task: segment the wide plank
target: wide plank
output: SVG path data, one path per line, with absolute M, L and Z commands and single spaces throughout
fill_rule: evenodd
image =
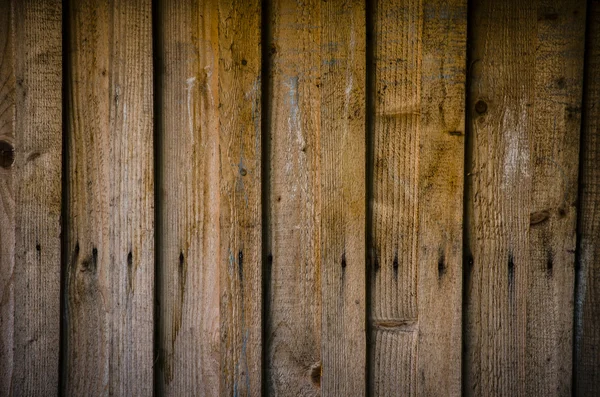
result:
M 185 0 L 176 2 L 162 1 L 157 2 L 154 23 L 156 65 L 156 138 L 157 230 L 162 231 L 156 235 L 157 257 L 158 337 L 157 394 L 167 396 L 215 396 L 219 394 L 220 335 L 219 330 L 219 192 L 218 43 L 218 5 L 216 1 Z
M 372 142 L 373 150 L 370 237 L 371 302 L 370 315 L 372 348 L 371 353 L 371 390 L 374 395 L 461 395 L 461 309 L 462 263 L 462 218 L 466 28 L 466 2 L 462 0 L 423 2 L 417 1 L 385 0 L 374 3 L 372 14 L 373 42 Z
M 472 7 L 468 112 L 469 138 L 467 168 L 467 188 L 465 288 L 466 307 L 465 336 L 465 372 L 464 391 L 466 395 L 571 395 L 571 374 L 576 206 L 585 6 L 584 1 L 476 1 Z
M 262 86 L 261 67 L 261 0 L 219 0 L 219 66 L 218 75 L 219 97 L 220 241 L 219 265 L 221 298 L 220 307 L 220 363 L 220 391 L 221 395 L 260 396 L 262 391 L 262 218 L 261 182 L 262 124 L 261 99 Z
M 151 5 L 149 0 L 91 0 L 70 2 L 68 21 L 69 52 L 67 59 L 68 76 L 66 176 L 67 192 L 64 217 L 66 246 L 64 376 L 63 391 L 65 395 L 151 395 L 153 389 L 154 229 L 153 115 Z
M 321 104 L 320 87 L 321 37 L 320 0 L 310 0 L 302 4 L 292 0 L 275 0 L 267 10 L 271 32 L 267 44 L 270 57 L 271 73 L 269 77 L 269 119 L 268 154 L 268 186 L 267 263 L 269 269 L 267 289 L 266 336 L 266 381 L 270 395 L 281 396 L 295 395 L 310 396 L 320 395 L 321 364 L 321 296 L 320 219 L 319 213 Z
M 59 376 L 61 244 L 60 240 L 62 150 L 62 3 L 58 1 L 14 1 L 2 0 L 0 4 L 0 49 L 0 210 L 0 395 L 54 395 L 58 394 Z
M 575 332 L 574 395 L 582 397 L 600 395 L 600 206 L 600 105 L 600 32 L 600 2 L 590 0 L 587 11 L 587 26 L 586 49 L 582 130 L 580 157 L 580 188 L 578 223 L 578 235 L 575 310 Z
M 366 27 L 365 2 L 361 0 L 334 0 L 321 3 L 321 61 L 320 65 L 321 113 L 321 129 L 318 142 L 321 165 L 320 178 L 320 204 L 322 327 L 321 341 L 322 369 L 321 387 L 323 396 L 363 396 L 366 391 L 366 243 L 366 141 L 365 118 L 366 51 Z

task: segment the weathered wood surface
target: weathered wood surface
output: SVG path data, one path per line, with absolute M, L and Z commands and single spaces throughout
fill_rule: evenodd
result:
M 598 209 L 600 204 L 600 27 L 600 2 L 590 0 L 588 7 L 585 69 L 582 137 L 580 156 L 581 165 L 578 225 L 578 254 L 575 309 L 575 338 L 574 387 L 576 396 L 589 396 L 600 395 L 600 213 Z
M 0 395 L 54 395 L 58 394 L 60 315 L 60 243 L 62 135 L 62 47 L 61 2 L 49 0 L 41 1 L 16 1 L 2 0 L 0 4 L 0 181 Z
M 157 157 L 156 181 L 157 185 L 157 251 L 158 337 L 159 355 L 157 369 L 157 394 L 168 396 L 210 396 L 219 394 L 220 363 L 219 302 L 219 161 L 218 18 L 218 3 L 188 0 L 179 2 L 159 1 L 156 6 L 155 32 L 157 125 L 156 153 Z
M 365 281 L 366 269 L 365 241 L 366 229 L 366 172 L 365 91 L 366 19 L 364 2 L 357 0 L 348 1 L 337 0 L 321 3 L 321 62 L 320 66 L 321 112 L 321 130 L 319 136 L 320 175 L 321 253 L 322 332 L 321 337 L 322 369 L 321 387 L 323 395 L 336 395 L 353 396 L 364 395 L 366 388 L 366 285 Z
M 598 1 L 367 0 L 155 0 L 0 0 L 0 395 L 367 395 L 599 395 L 600 337 L 597 192 L 600 12 Z M 586 77 L 583 64 L 587 20 Z
M 268 154 L 269 173 L 268 186 L 268 237 L 267 245 L 268 286 L 265 340 L 267 351 L 266 379 L 269 395 L 285 396 L 290 395 L 315 396 L 320 394 L 321 362 L 321 315 L 320 196 L 320 165 L 321 103 L 320 87 L 321 37 L 320 1 L 314 0 L 302 4 L 292 0 L 277 0 L 272 3 L 268 16 L 272 31 L 268 40 L 271 70 L 269 81 L 270 102 Z
M 221 300 L 220 304 L 221 342 L 220 347 L 221 365 L 220 394 L 225 395 L 261 395 L 262 389 L 262 273 L 261 136 L 261 94 L 262 88 L 261 65 L 261 2 L 257 0 L 219 0 L 219 112 L 220 206 L 220 254 L 219 261 Z
M 371 387 L 374 395 L 459 395 L 461 388 L 461 343 L 462 217 L 466 27 L 466 1 L 432 2 L 386 0 L 375 3 L 372 14 L 374 63 L 373 108 L 373 192 L 371 232 L 371 329 L 373 345 L 371 355 Z
M 571 395 L 571 381 L 573 296 L 577 178 L 585 3 L 564 0 L 559 2 L 481 1 L 473 3 L 470 39 L 469 128 L 466 222 L 467 231 L 466 274 L 466 343 L 464 391 L 466 395 Z
M 90 0 L 70 3 L 68 26 L 69 50 L 67 59 L 68 77 L 67 169 L 66 226 L 66 265 L 65 282 L 66 306 L 63 386 L 65 395 L 151 395 L 153 388 L 154 215 L 153 120 L 151 1 Z

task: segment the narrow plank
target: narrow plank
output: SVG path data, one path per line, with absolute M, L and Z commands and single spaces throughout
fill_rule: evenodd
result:
M 153 114 L 151 24 L 150 1 L 91 0 L 83 2 L 70 2 L 69 12 L 68 101 L 66 237 L 66 341 L 64 394 L 69 395 L 151 395 L 153 388 L 153 315 L 154 249 Z
M 11 0 L 2 0 L 0 4 L 0 143 L 0 209 L 0 358 L 0 395 L 11 396 L 11 386 L 14 370 L 14 289 L 15 238 L 16 227 L 15 223 L 14 162 L 15 122 L 16 113 L 15 100 L 16 86 L 14 48 L 13 50 L 14 34 Z
M 158 201 L 157 230 L 162 231 L 157 236 L 157 289 L 160 309 L 158 339 L 160 353 L 157 380 L 159 395 L 170 396 L 192 395 L 199 396 L 214 396 L 219 394 L 219 269 L 218 265 L 219 243 L 219 172 L 218 155 L 219 135 L 218 102 L 218 6 L 216 1 L 200 2 L 196 0 L 175 2 L 158 1 L 156 13 L 157 73 L 157 167 Z
M 568 1 L 548 2 L 539 0 L 527 3 L 482 1 L 474 3 L 472 12 L 470 64 L 471 76 L 468 106 L 470 134 L 467 205 L 466 333 L 465 394 L 470 395 L 571 395 L 571 376 L 574 263 L 577 181 L 585 3 Z
M 270 144 L 269 157 L 269 239 L 266 243 L 271 268 L 268 289 L 266 338 L 267 348 L 266 378 L 270 395 L 287 396 L 320 396 L 321 360 L 321 289 L 319 196 L 320 180 L 319 143 L 321 127 L 320 67 L 321 59 L 321 0 L 311 0 L 302 3 L 292 0 L 276 0 L 268 10 L 272 32 L 269 45 L 271 72 L 269 79 L 272 95 L 269 117 Z
M 370 231 L 372 237 L 371 260 L 371 337 L 374 343 L 371 353 L 371 390 L 374 395 L 461 395 L 462 215 L 466 30 L 466 4 L 465 0 L 424 2 L 418 1 L 383 0 L 375 3 L 372 9 L 374 46 L 373 176 L 372 219 Z
M 365 170 L 366 160 L 365 105 L 365 57 L 366 19 L 364 2 L 359 0 L 344 1 L 335 0 L 321 3 L 321 78 L 320 83 L 322 95 L 321 108 L 321 130 L 319 137 L 321 167 L 320 184 L 321 244 L 322 332 L 321 336 L 322 372 L 321 386 L 323 395 L 356 396 L 366 394 L 366 287 L 365 283 L 366 269 L 365 241 L 366 229 L 366 187 Z
M 219 261 L 221 301 L 220 308 L 221 366 L 220 391 L 222 395 L 259 396 L 262 390 L 262 249 L 261 176 L 261 25 L 261 0 L 219 0 L 219 7 L 219 127 L 220 145 L 219 149 L 221 186 L 220 193 L 220 255 Z
M 0 395 L 53 395 L 58 394 L 60 314 L 60 245 L 62 118 L 62 30 L 60 1 L 0 1 L 1 24 L 0 119 L 0 327 Z
M 598 208 L 600 201 L 600 170 L 598 166 L 600 159 L 600 86 L 600 3 L 596 1 L 589 1 L 588 6 L 584 91 L 582 135 L 580 163 L 580 195 L 579 199 L 577 263 L 575 309 L 575 329 L 574 396 L 587 396 L 600 395 L 600 225 L 600 215 Z

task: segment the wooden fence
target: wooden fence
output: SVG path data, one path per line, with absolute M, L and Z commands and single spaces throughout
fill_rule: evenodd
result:
M 436 396 L 600 396 L 600 2 L 579 0 L 431 0 L 0 0 L 0 396 L 207 396 L 218 395 L 249 396 Z

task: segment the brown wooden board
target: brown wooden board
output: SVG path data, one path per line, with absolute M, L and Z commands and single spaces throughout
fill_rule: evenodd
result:
M 431 2 L 387 0 L 376 2 L 373 8 L 374 66 L 373 105 L 373 187 L 371 232 L 371 337 L 373 344 L 371 355 L 371 390 L 374 395 L 459 395 L 461 388 L 461 319 L 464 111 L 466 52 L 466 1 Z
M 598 208 L 600 200 L 600 2 L 589 0 L 587 12 L 587 28 L 582 135 L 580 159 L 581 165 L 578 225 L 578 265 L 576 285 L 575 316 L 575 340 L 574 387 L 576 396 L 589 396 L 600 395 L 600 215 Z
M 61 244 L 60 239 L 62 148 L 62 9 L 60 1 L 11 1 L 0 1 L 0 153 L 0 395 L 56 395 L 58 391 L 59 368 Z
M 151 395 L 153 388 L 154 214 L 152 46 L 151 23 L 151 4 L 149 0 L 91 0 L 70 2 L 69 18 L 68 91 L 67 175 L 66 230 L 66 290 L 64 384 L 64 395 Z
M 267 261 L 270 268 L 267 301 L 267 325 L 265 341 L 267 348 L 266 378 L 269 394 L 283 396 L 292 395 L 313 396 L 320 395 L 321 363 L 321 299 L 320 180 L 321 92 L 320 87 L 321 37 L 320 0 L 312 0 L 302 4 L 292 0 L 278 0 L 272 2 L 268 17 L 272 28 L 268 51 L 270 55 L 271 73 L 269 77 L 270 105 L 269 111 L 270 151 L 264 155 L 269 157 L 269 211 Z
M 322 370 L 321 386 L 323 395 L 357 396 L 364 395 L 366 388 L 366 284 L 365 280 L 366 270 L 365 239 L 366 233 L 366 135 L 365 131 L 366 35 L 365 2 L 357 0 L 347 1 L 335 0 L 321 3 L 321 61 L 320 65 L 321 113 L 321 127 L 319 143 L 319 153 L 321 164 L 320 180 L 321 258 L 322 328 L 321 340 Z
M 466 268 L 465 376 L 464 391 L 466 395 L 571 395 L 571 374 L 576 206 L 585 5 L 583 1 L 505 1 L 477 1 L 472 4 L 470 27 L 468 125 L 469 142 L 467 167 Z
M 157 250 L 158 336 L 157 394 L 168 396 L 211 396 L 219 394 L 220 363 L 219 276 L 219 101 L 218 78 L 219 65 L 218 40 L 218 5 L 216 1 L 159 1 L 156 5 L 155 31 L 157 124 L 157 231 Z
M 221 357 L 220 394 L 225 395 L 260 395 L 262 390 L 262 272 L 261 135 L 261 90 L 262 86 L 261 67 L 261 2 L 257 0 L 219 0 L 219 128 L 220 145 L 219 149 L 220 189 L 220 254 L 219 263 L 221 298 L 220 307 Z

